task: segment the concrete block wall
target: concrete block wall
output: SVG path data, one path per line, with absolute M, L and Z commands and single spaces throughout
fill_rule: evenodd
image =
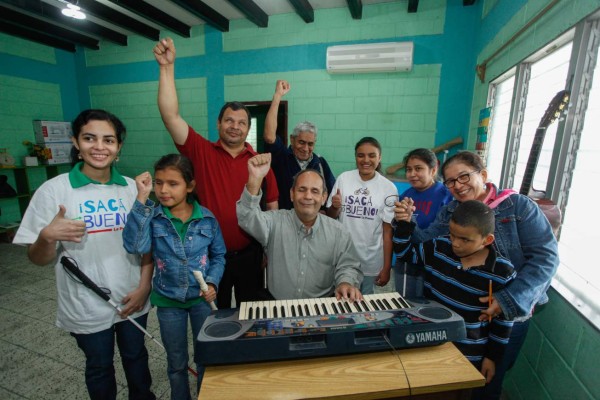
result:
M 23 141 L 35 142 L 32 120 L 39 118 L 39 115 L 46 115 L 48 120 L 63 120 L 61 96 L 59 85 L 29 79 L 19 78 L 4 75 L 0 75 L 0 120 L 1 131 L 0 140 L 0 148 L 5 148 L 15 159 L 18 165 L 22 164 L 22 159 L 27 153 L 27 147 L 23 145 Z M 21 219 L 18 203 L 16 199 L 0 199 L 1 214 L 0 219 L 0 224 L 17 221 Z M 13 188 L 17 188 L 12 171 L 0 169 L 0 174 L 8 176 L 8 182 Z
M 514 367 L 507 375 L 504 386 L 506 393 L 511 400 L 526 400 L 545 399 L 549 400 L 572 399 L 600 399 L 600 386 L 598 382 L 598 373 L 597 358 L 600 353 L 600 332 L 588 322 L 582 318 L 576 309 L 555 291 L 551 289 L 549 293 L 550 302 L 537 310 L 531 323 L 527 338 L 522 351 Z
M 298 122 L 308 120 L 316 124 L 319 130 L 316 151 L 327 159 L 336 175 L 344 171 L 355 168 L 354 157 L 354 145 L 363 136 L 373 136 L 379 140 L 383 148 L 383 166 L 401 161 L 405 153 L 416 147 L 430 147 L 434 145 L 440 71 L 440 65 L 418 65 L 409 73 L 396 74 L 392 77 L 388 74 L 331 75 L 323 71 L 300 71 L 264 74 L 229 76 L 225 79 L 225 100 L 268 101 L 272 98 L 277 78 L 289 80 L 292 90 L 284 97 L 288 102 L 288 134 Z
M 446 0 L 441 0 L 433 2 L 425 2 L 419 5 L 418 13 L 408 14 L 405 2 L 384 3 L 363 8 L 363 20 L 353 20 L 350 28 L 349 23 L 349 11 L 346 7 L 330 9 L 315 10 L 315 22 L 308 25 L 296 14 L 275 15 L 270 17 L 268 29 L 260 28 L 245 19 L 231 21 L 230 31 L 224 34 L 224 51 L 228 52 L 266 48 L 303 45 L 318 43 L 329 43 L 399 37 L 442 34 L 444 27 L 446 11 Z

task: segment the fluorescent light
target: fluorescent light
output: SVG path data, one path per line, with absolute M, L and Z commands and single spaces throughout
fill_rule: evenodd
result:
M 69 17 L 77 19 L 81 19 L 81 20 L 86 18 L 86 15 L 82 12 L 80 7 L 69 3 L 68 5 L 67 3 L 67 8 L 62 9 L 62 14 Z

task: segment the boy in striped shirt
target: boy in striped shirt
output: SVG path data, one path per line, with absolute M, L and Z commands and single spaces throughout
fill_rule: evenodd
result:
M 449 235 L 436 238 L 423 243 L 410 243 L 411 235 L 415 225 L 412 221 L 395 220 L 394 249 L 397 256 L 408 262 L 424 267 L 425 273 L 424 295 L 443 304 L 464 317 L 466 328 L 466 339 L 454 343 L 457 347 L 482 374 L 489 384 L 495 373 L 495 366 L 503 357 L 505 346 L 508 342 L 513 322 L 505 319 L 503 313 L 496 316 L 490 321 L 488 315 L 482 313 L 493 300 L 493 293 L 506 285 L 515 277 L 516 273 L 510 261 L 498 254 L 493 244 L 495 222 L 493 210 L 480 201 L 470 200 L 462 203 L 456 208 L 449 222 Z M 402 200 L 405 207 L 412 207 L 412 199 L 406 198 Z

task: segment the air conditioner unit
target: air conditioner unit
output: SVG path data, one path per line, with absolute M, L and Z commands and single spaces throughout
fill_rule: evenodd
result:
M 408 71 L 412 70 L 413 56 L 413 42 L 387 42 L 382 43 L 332 46 L 327 48 L 327 71 L 330 73 L 358 73 L 381 72 Z

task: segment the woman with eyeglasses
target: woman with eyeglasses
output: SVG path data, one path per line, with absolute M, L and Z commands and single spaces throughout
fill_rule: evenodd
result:
M 406 178 L 411 186 L 400 195 L 400 199 L 408 197 L 414 201 L 415 211 L 413 215 L 413 221 L 422 229 L 427 228 L 434 220 L 440 208 L 452 200 L 452 196 L 449 191 L 438 179 L 438 170 L 439 162 L 435 154 L 431 150 L 424 148 L 418 148 L 411 151 L 405 156 L 403 161 L 405 166 Z M 398 260 L 394 268 L 395 290 L 406 298 L 423 297 L 423 278 L 422 269 L 410 263 Z
M 327 213 L 330 217 L 338 218 L 341 223 L 348 228 L 359 256 L 364 277 L 360 289 L 362 294 L 374 294 L 374 285 L 384 286 L 389 282 L 392 262 L 392 232 L 391 223 L 393 219 L 393 200 L 392 207 L 386 207 L 385 199 L 392 196 L 395 201 L 397 197 L 397 188 L 392 182 L 379 173 L 381 166 L 381 147 L 378 141 L 372 137 L 362 137 L 355 146 L 356 169 L 344 172 L 337 178 L 327 203 Z
M 499 253 L 510 260 L 516 269 L 517 276 L 506 288 L 493 294 L 491 303 L 488 307 L 488 293 L 481 293 L 481 319 L 482 323 L 501 314 L 507 319 L 515 321 L 511 335 L 503 360 L 496 365 L 496 372 L 493 380 L 484 387 L 481 399 L 499 399 L 502 391 L 502 381 L 507 370 L 511 368 L 515 361 L 526 336 L 531 315 L 535 306 L 546 303 L 548 299 L 546 292 L 559 264 L 558 245 L 550 224 L 538 205 L 526 196 L 517 193 L 511 189 L 499 189 L 493 183 L 487 182 L 487 171 L 481 158 L 473 152 L 462 151 L 449 158 L 442 166 L 444 184 L 456 199 L 441 209 L 433 223 L 426 229 L 415 228 L 411 240 L 416 243 L 449 234 L 449 219 L 459 203 L 469 200 L 478 200 L 488 205 L 495 212 L 495 244 Z M 394 210 L 397 221 L 413 213 L 414 209 L 407 209 L 398 201 Z

